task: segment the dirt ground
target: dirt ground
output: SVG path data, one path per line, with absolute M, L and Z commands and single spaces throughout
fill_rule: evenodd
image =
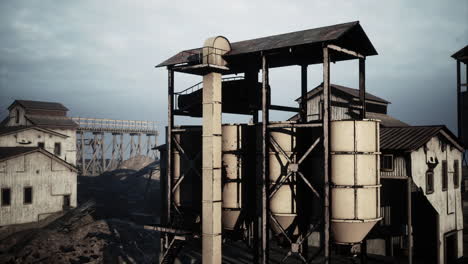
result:
M 137 156 L 134 160 L 124 162 L 122 166 L 113 171 L 94 177 L 82 176 L 78 177 L 78 196 L 79 206 L 68 211 L 53 215 L 40 222 L 4 227 L 0 229 L 0 263 L 157 263 L 159 256 L 159 233 L 152 230 L 143 229 L 145 224 L 157 224 L 159 211 L 159 164 Z

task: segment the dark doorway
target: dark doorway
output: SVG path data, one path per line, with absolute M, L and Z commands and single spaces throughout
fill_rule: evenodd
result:
M 444 248 L 445 262 L 446 264 L 455 263 L 455 262 L 457 258 L 457 234 L 456 232 L 453 232 L 445 234 L 445 244 Z
M 70 208 L 70 195 L 64 195 L 63 198 L 63 209 L 65 210 Z
M 438 214 L 427 199 L 427 197 L 420 191 L 416 192 L 413 192 L 412 199 L 412 219 L 414 247 L 414 258 L 418 260 L 425 260 L 421 263 L 433 264 L 437 263 L 437 253 L 439 249 L 437 244 L 438 236 L 437 232 L 438 220 Z

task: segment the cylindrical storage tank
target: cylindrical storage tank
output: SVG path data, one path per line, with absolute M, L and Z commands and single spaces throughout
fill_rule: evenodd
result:
M 296 177 L 294 173 L 289 177 L 289 181 L 286 181 L 270 199 L 269 202 L 270 210 L 272 214 L 284 230 L 290 228 L 297 216 L 296 203 Z M 293 163 L 297 163 L 296 159 L 297 155 L 296 150 L 296 128 L 283 128 L 270 131 L 270 136 L 277 144 Z M 287 176 L 288 171 L 287 167 L 289 162 L 280 151 L 278 151 L 269 143 L 268 163 L 269 169 L 269 189 L 271 190 L 280 177 Z M 270 224 L 274 232 L 278 234 L 281 232 L 276 223 L 270 220 Z M 294 232 L 294 234 L 298 232 L 297 227 Z
M 242 207 L 242 192 L 243 162 L 244 157 L 243 152 L 243 145 L 244 139 L 243 130 L 241 125 L 222 125 L 222 145 L 223 187 L 222 193 L 223 197 L 222 206 L 223 210 L 222 217 L 223 228 L 227 230 L 234 230 L 237 223 L 238 222 Z
M 343 121 L 331 121 L 331 223 L 331 227 L 334 237 L 335 243 L 348 244 L 352 244 L 361 242 L 376 223 L 381 219 L 380 214 L 380 197 L 379 122 L 378 120 L 343 120 Z

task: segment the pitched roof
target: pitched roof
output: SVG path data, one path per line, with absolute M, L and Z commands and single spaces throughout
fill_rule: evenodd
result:
M 51 158 L 69 168 L 72 170 L 77 171 L 77 168 L 73 165 L 69 163 L 55 155 L 49 152 L 48 151 L 38 147 L 0 147 L 0 162 L 3 161 L 11 159 L 19 156 L 28 154 L 36 152 L 39 152 Z
M 0 147 L 0 161 L 2 161 L 17 156 L 31 152 L 33 152 L 40 148 L 36 147 Z
M 258 56 L 261 52 L 276 51 L 274 52 L 282 51 L 280 58 L 275 59 L 273 53 L 269 58 L 269 66 L 274 67 L 292 65 L 297 65 L 299 61 L 306 62 L 310 64 L 322 62 L 322 44 L 328 44 L 332 43 L 357 52 L 365 56 L 377 55 L 377 52 L 368 38 L 358 21 L 293 32 L 265 37 L 231 43 L 231 50 L 223 56 L 225 60 L 229 62 L 230 67 L 240 63 L 249 64 L 243 59 L 239 62 L 235 58 L 249 56 L 249 62 L 258 62 Z M 181 51 L 155 67 L 172 66 L 189 63 L 199 59 L 202 52 L 202 48 Z M 340 54 L 333 57 L 335 61 L 345 60 L 350 59 L 349 55 Z M 286 57 L 290 60 L 287 62 L 283 61 Z M 307 51 L 301 49 L 307 46 Z M 291 52 L 293 48 L 295 52 Z
M 404 127 L 409 126 L 408 124 L 402 121 L 397 119 L 392 116 L 387 114 L 370 112 L 366 112 L 366 118 L 373 119 L 377 119 L 381 121 L 380 124 L 384 127 Z
M 5 127 L 0 127 L 0 136 L 6 135 L 19 132 L 26 130 L 32 129 L 40 131 L 47 133 L 64 138 L 67 138 L 68 136 L 54 131 L 46 128 L 42 128 L 34 126 L 3 126 Z
M 452 55 L 451 57 L 457 60 L 459 60 L 465 63 L 468 63 L 468 45 L 466 45 L 466 46 Z
M 331 90 L 331 92 L 335 94 L 341 92 L 354 98 L 359 98 L 359 90 L 357 89 L 347 87 L 335 84 L 330 84 Z M 323 82 L 316 87 L 308 92 L 307 95 L 307 99 L 309 99 L 316 96 L 317 95 L 322 93 L 323 89 Z M 366 101 L 373 101 L 386 104 L 390 104 L 390 102 L 383 99 L 372 94 L 366 92 Z M 300 102 L 301 98 L 302 97 L 300 97 L 295 100 Z
M 12 104 L 8 109 L 11 109 L 15 104 L 19 104 L 20 105 L 26 109 L 37 110 L 51 110 L 68 111 L 68 109 L 60 103 L 54 102 L 35 101 L 27 100 L 15 100 Z
M 437 125 L 435 126 L 418 126 L 396 127 L 384 127 L 380 129 L 380 146 L 381 150 L 411 151 L 415 150 L 421 147 L 433 137 L 440 134 L 447 138 L 455 147 L 462 151 L 463 149 L 462 145 L 455 135 L 443 125 Z
M 78 124 L 73 121 L 72 118 L 66 117 L 45 116 L 35 115 L 25 115 L 26 119 L 30 121 L 33 125 L 40 127 L 51 128 L 77 129 L 78 125 Z

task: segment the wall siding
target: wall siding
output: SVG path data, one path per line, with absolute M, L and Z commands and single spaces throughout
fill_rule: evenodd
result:
M 444 263 L 444 234 L 453 231 L 457 231 L 458 241 L 458 257 L 462 257 L 463 253 L 463 240 L 462 236 L 463 222 L 463 217 L 461 193 L 461 187 L 454 189 L 453 176 L 453 161 L 457 160 L 461 161 L 462 157 L 462 153 L 457 149 L 452 147 L 436 136 L 431 139 L 426 145 L 426 149 L 422 147 L 411 153 L 412 166 L 411 170 L 413 181 L 424 193 L 428 200 L 437 212 L 439 216 L 439 258 L 438 263 Z M 434 192 L 429 195 L 426 191 L 426 172 L 428 167 L 426 162 L 430 156 L 438 159 L 438 163 L 434 170 Z M 442 191 L 442 161 L 446 159 L 448 166 L 448 187 L 446 191 Z M 459 171 L 461 171 L 461 162 L 459 162 Z M 453 208 L 448 205 L 452 202 Z
M 394 168 L 393 171 L 385 171 L 381 169 L 381 178 L 407 178 L 406 159 L 402 156 L 394 155 L 394 165 L 393 163 Z M 387 153 L 382 153 L 385 154 Z
M 65 138 L 57 136 L 44 132 L 33 129 L 29 129 L 17 133 L 0 136 L 0 147 L 33 147 L 38 146 L 39 142 L 45 142 L 45 149 L 50 152 L 54 154 L 54 146 L 56 142 L 61 143 L 61 154 L 59 157 L 67 162 L 76 165 L 76 130 L 53 129 L 53 131 L 69 136 Z M 29 144 L 25 144 L 21 141 L 30 142 Z
M 62 210 L 63 202 L 63 195 L 70 195 L 71 203 L 71 207 L 76 207 L 77 203 L 76 195 L 77 185 L 77 174 L 73 171 L 61 164 L 62 168 L 58 171 L 52 171 L 52 159 L 46 155 L 36 152 L 7 160 L 4 172 L 0 172 L 0 188 L 11 188 L 11 206 L 0 206 L 0 226 L 14 224 L 19 224 L 37 221 L 51 213 L 57 212 Z M 33 200 L 32 204 L 23 204 L 23 188 L 33 186 Z M 24 159 L 25 170 L 22 172 L 17 171 Z

